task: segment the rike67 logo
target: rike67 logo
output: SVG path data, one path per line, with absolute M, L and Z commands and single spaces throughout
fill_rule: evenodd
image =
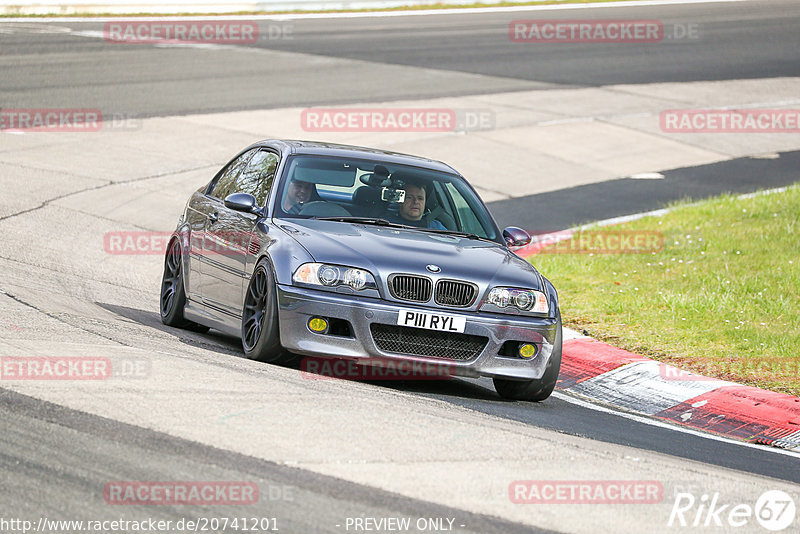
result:
M 692 493 L 685 492 L 677 493 L 668 521 L 668 527 L 724 527 L 726 532 L 731 528 L 754 526 L 753 519 L 763 528 L 775 532 L 785 530 L 794 524 L 796 508 L 793 498 L 782 490 L 771 490 L 763 493 L 756 501 L 754 506 L 743 503 L 726 503 L 721 500 L 718 491 L 712 495 L 704 494 L 698 498 Z

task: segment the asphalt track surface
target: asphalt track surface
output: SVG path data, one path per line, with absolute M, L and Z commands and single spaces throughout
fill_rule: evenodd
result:
M 101 39 L 55 33 L 0 33 L 0 64 L 14 72 L 0 80 L 3 107 L 33 107 L 49 101 L 53 106 L 98 108 L 144 116 L 154 116 L 294 106 L 325 105 L 489 93 L 537 88 L 777 77 L 800 75 L 797 51 L 800 47 L 800 3 L 771 1 L 582 10 L 579 18 L 657 19 L 667 28 L 696 26 L 697 39 L 668 39 L 661 43 L 623 44 L 523 44 L 509 41 L 508 24 L 515 19 L 558 20 L 577 18 L 576 11 L 550 11 L 441 16 L 273 21 L 259 21 L 261 40 L 247 47 L 250 53 L 216 53 L 212 50 L 167 48 L 149 45 L 111 45 Z M 103 23 L 44 23 L 44 32 L 51 26 L 99 33 L 102 38 Z M 319 58 L 314 69 L 299 69 L 291 54 L 309 54 Z M 431 70 L 421 72 L 386 68 L 408 65 Z M 359 59 L 359 65 L 343 67 L 336 59 Z M 291 55 L 269 55 L 283 50 Z M 270 39 L 270 34 L 291 37 Z
M 83 517 L 104 517 L 108 507 L 97 487 L 103 487 L 111 480 L 185 480 L 187 472 L 203 480 L 250 480 L 258 483 L 262 497 L 258 504 L 226 507 L 225 516 L 276 518 L 279 532 L 341 532 L 346 517 L 455 517 L 460 532 L 492 534 L 526 532 L 546 532 L 499 519 L 436 505 L 363 486 L 203 445 L 164 434 L 76 411 L 5 390 L 0 390 L 0 423 L 3 453 L 0 457 L 5 483 L 0 493 L 4 516 L 14 515 L 29 518 L 74 516 L 76 510 L 90 513 Z M 221 516 L 213 506 L 155 507 L 139 505 L 128 507 L 120 516 L 130 515 L 177 523 L 181 520 Z
M 719 163 L 662 171 L 663 179 L 648 180 L 625 178 L 489 203 L 489 207 L 501 227 L 520 225 L 538 234 L 552 232 L 590 223 L 664 208 L 675 202 L 690 200 L 697 201 L 721 194 L 743 194 L 790 185 L 798 181 L 797 169 L 800 164 L 800 151 L 781 153 L 777 159 L 739 158 Z
M 558 12 L 441 16 L 291 21 L 294 39 L 259 42 L 256 49 L 316 55 L 321 58 L 319 70 L 294 69 L 290 58 L 241 53 L 242 61 L 201 49 L 165 50 L 149 46 L 111 47 L 100 39 L 46 32 L 0 32 L 0 93 L 3 107 L 65 106 L 94 107 L 151 116 L 474 94 L 552 87 L 795 76 L 800 75 L 800 4 L 793 2 L 752 2 L 744 3 L 595 10 L 581 16 L 656 19 L 683 24 L 697 23 L 704 36 L 702 42 L 678 41 L 656 48 L 645 45 L 614 47 L 592 45 L 524 47 L 509 42 L 503 30 L 516 18 L 557 19 L 572 18 Z M 416 500 L 302 469 L 292 468 L 59 406 L 6 390 L 0 390 L 0 464 L 7 480 L 0 490 L 2 508 L 32 515 L 67 515 L 74 510 L 108 513 L 95 488 L 109 480 L 178 480 L 193 476 L 209 480 L 256 479 L 265 487 L 291 487 L 293 498 L 268 501 L 261 513 L 289 518 L 286 532 L 343 531 L 334 524 L 351 515 L 458 517 L 467 532 L 535 531 L 529 526 Z M 488 380 L 455 380 L 444 383 L 376 383 L 376 389 L 404 392 L 525 425 L 604 443 L 623 445 L 731 470 L 800 483 L 800 466 L 794 457 L 639 422 L 617 414 L 598 411 L 558 395 L 537 406 L 500 400 Z M 667 172 L 664 180 L 633 183 L 625 179 L 494 203 L 493 211 L 516 220 L 533 205 L 538 207 L 528 226 L 552 231 L 584 222 L 653 209 L 675 200 L 784 185 L 796 181 L 797 153 L 786 153 L 776 160 L 744 160 Z M 181 334 L 181 341 L 234 361 L 239 357 L 237 340 L 214 334 Z M 119 302 L 107 306 L 122 318 L 156 334 L 169 334 L 156 313 Z M 419 80 L 387 77 L 386 65 L 415 66 L 438 72 L 435 84 L 425 75 Z M 158 512 L 165 520 L 204 514 L 210 510 L 161 508 Z M 363 62 L 344 74 L 324 58 L 356 59 Z M 47 23 L 77 31 L 100 31 L 99 23 Z M 113 330 L 102 334 L 115 339 Z

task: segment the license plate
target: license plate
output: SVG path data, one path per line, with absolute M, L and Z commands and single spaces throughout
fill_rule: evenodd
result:
M 401 309 L 399 312 L 397 322 L 398 325 L 439 331 L 464 333 L 467 318 L 448 315 Z

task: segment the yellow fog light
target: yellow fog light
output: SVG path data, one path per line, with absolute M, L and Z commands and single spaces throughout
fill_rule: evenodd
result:
M 533 357 L 536 353 L 536 349 L 535 345 L 527 343 L 522 343 L 519 348 L 519 356 L 525 359 L 529 359 Z
M 328 321 L 324 319 L 319 317 L 314 317 L 309 320 L 308 325 L 310 330 L 316 333 L 323 333 L 327 332 L 329 326 Z

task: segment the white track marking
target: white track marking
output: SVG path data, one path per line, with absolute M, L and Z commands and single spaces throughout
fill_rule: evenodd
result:
M 646 172 L 644 173 L 639 173 L 628 176 L 629 179 L 644 180 L 658 180 L 666 178 L 663 174 L 655 172 Z
M 668 409 L 688 400 L 725 386 L 733 386 L 737 384 L 716 379 L 680 380 L 671 380 L 660 375 L 668 368 L 664 364 L 651 360 L 649 361 L 639 361 L 626 364 L 574 385 L 570 390 L 587 397 L 606 400 L 610 404 L 648 415 L 652 415 Z

